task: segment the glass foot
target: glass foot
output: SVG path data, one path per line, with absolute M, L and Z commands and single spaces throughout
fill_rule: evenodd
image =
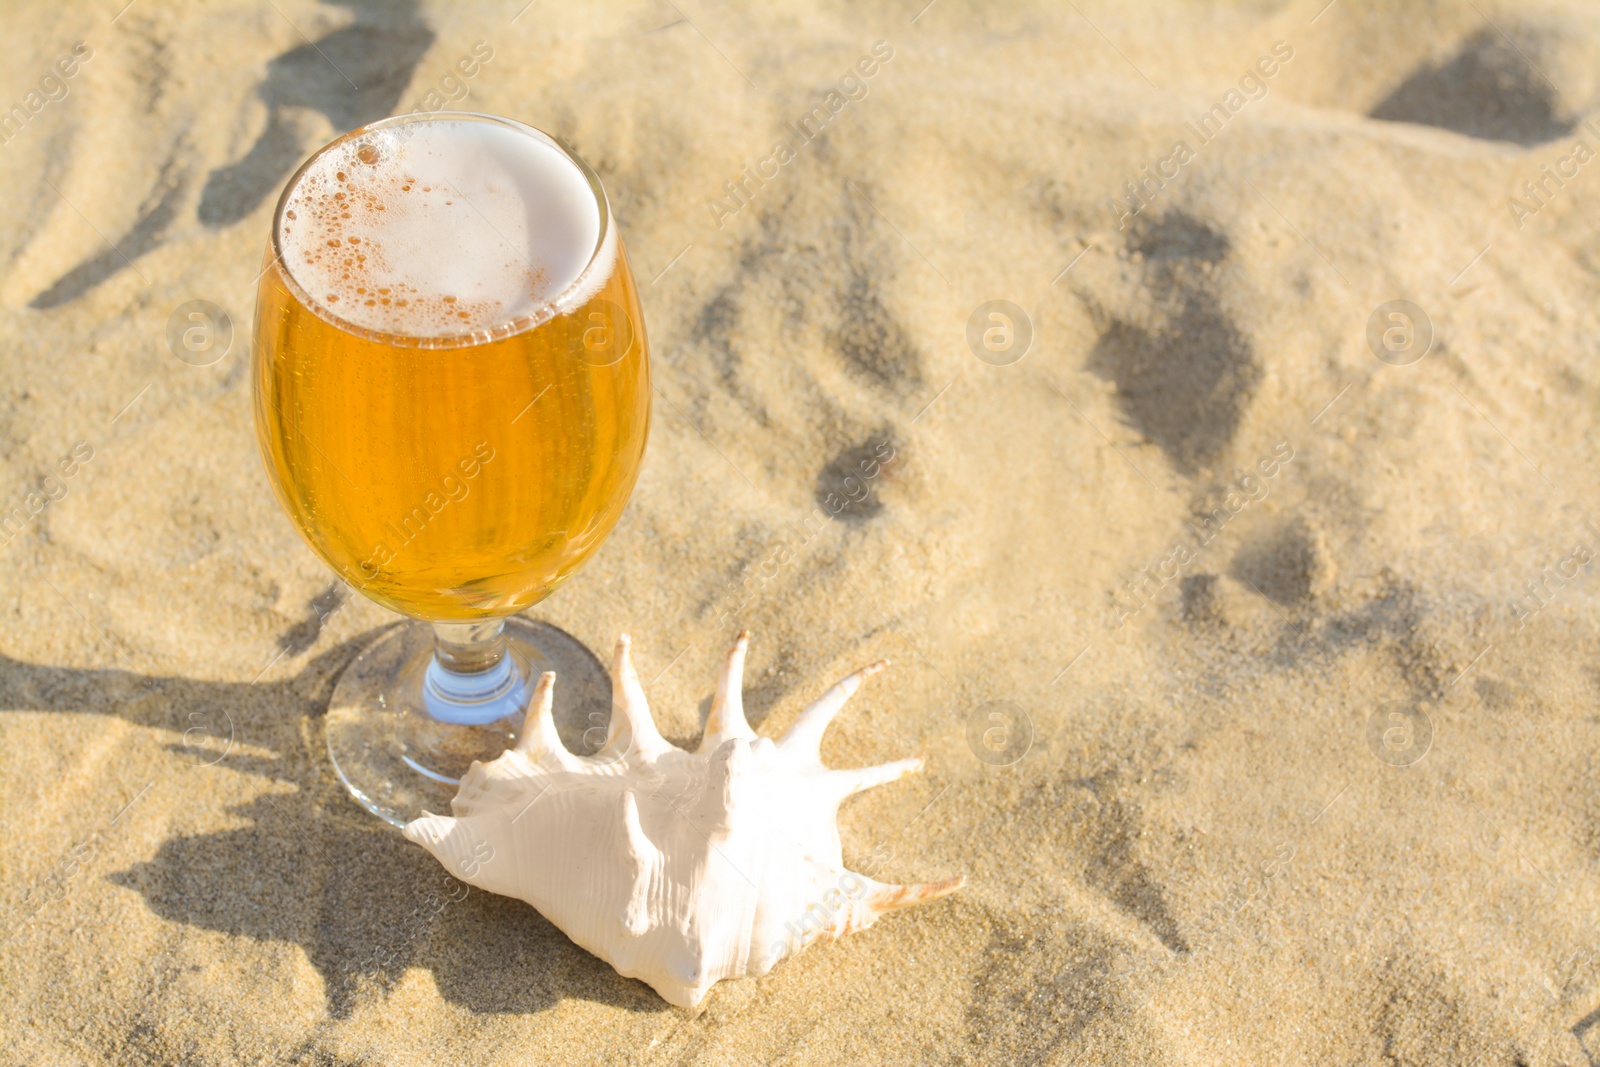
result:
M 505 655 L 488 670 L 463 676 L 444 669 L 436 658 L 436 630 L 426 622 L 403 623 L 381 633 L 340 675 L 324 722 L 329 754 L 340 781 L 364 808 L 398 828 L 425 811 L 448 814 L 461 777 L 474 761 L 498 758 L 518 737 L 531 688 L 541 672 L 555 670 L 554 716 L 563 740 L 574 754 L 591 754 L 603 741 L 611 712 L 611 680 L 602 662 L 575 637 L 547 623 L 515 617 L 504 620 Z

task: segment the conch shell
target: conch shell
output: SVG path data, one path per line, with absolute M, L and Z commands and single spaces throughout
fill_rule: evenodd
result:
M 453 818 L 425 813 L 405 826 L 405 837 L 427 848 L 451 873 L 482 889 L 522 899 L 536 908 L 577 944 L 610 963 L 621 975 L 642 979 L 673 1005 L 693 1008 L 721 978 L 765 975 L 780 959 L 818 939 L 864 929 L 885 913 L 943 897 L 964 885 L 964 879 L 913 885 L 887 885 L 844 869 L 835 815 L 844 798 L 922 768 L 918 758 L 857 770 L 829 770 L 821 764 L 819 748 L 825 728 L 864 681 L 888 664 L 876 663 L 841 680 L 804 711 L 778 742 L 755 735 L 743 714 L 741 684 L 749 632 L 741 634 L 728 655 L 700 745 L 693 754 L 666 741 L 654 725 L 623 634 L 614 653 L 614 710 L 605 743 L 593 757 L 578 757 L 563 746 L 552 717 L 553 672 L 541 675 L 516 745 L 490 763 L 473 763 L 452 803 Z

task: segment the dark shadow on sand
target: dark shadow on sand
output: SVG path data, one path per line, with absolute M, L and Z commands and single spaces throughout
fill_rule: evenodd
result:
M 1525 35 L 1521 46 L 1488 27 L 1464 41 L 1456 55 L 1441 64 L 1423 64 L 1371 111 L 1370 118 L 1432 126 L 1481 139 L 1508 142 L 1529 148 L 1569 134 L 1576 124 L 1558 113 L 1557 91 L 1524 53 L 1539 51 L 1537 39 Z
M 645 984 L 620 977 L 601 961 L 578 948 L 533 909 L 519 901 L 473 890 L 449 877 L 433 858 L 345 798 L 321 752 L 318 724 L 340 671 L 375 635 L 368 632 L 310 658 L 293 677 L 253 684 L 146 675 L 115 669 L 68 669 L 0 657 L 0 714 L 18 711 L 114 715 L 136 724 L 172 731 L 173 775 L 206 775 L 229 769 L 269 779 L 275 787 L 229 812 L 251 823 L 246 827 L 168 839 L 150 860 L 109 875 L 109 881 L 142 894 L 151 911 L 167 921 L 262 942 L 297 944 L 324 979 L 329 1016 L 347 1018 L 361 996 L 387 990 L 411 967 L 427 968 L 444 999 L 482 1014 L 540 1012 L 567 998 L 582 998 L 642 1012 L 671 1010 Z
M 298 108 L 321 112 L 339 132 L 356 128 L 391 115 L 436 35 L 422 19 L 418 0 L 328 0 L 353 12 L 354 21 L 313 41 L 304 41 L 267 62 L 266 75 L 256 90 L 268 110 L 267 124 L 243 158 L 209 172 L 197 208 L 199 222 L 217 230 L 246 218 L 281 187 L 294 168 L 315 145 L 306 144 L 287 110 Z M 167 232 L 187 203 L 194 183 L 187 149 L 181 137 L 131 227 L 105 242 L 108 247 L 76 264 L 30 301 L 33 309 L 50 310 L 75 300 L 162 245 Z
M 200 222 L 217 229 L 243 219 L 278 189 L 307 150 L 284 114 L 286 108 L 301 107 L 320 111 L 338 131 L 354 129 L 391 114 L 436 35 L 421 19 L 418 0 L 333 0 L 356 13 L 355 21 L 312 42 L 302 43 L 271 60 L 257 92 L 269 111 L 267 125 L 245 156 L 234 163 L 210 172 L 198 209 Z

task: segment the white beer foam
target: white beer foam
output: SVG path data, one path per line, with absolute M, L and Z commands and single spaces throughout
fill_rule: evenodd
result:
M 602 217 L 586 177 L 555 142 L 529 127 L 462 118 L 425 121 L 371 130 L 326 151 L 306 169 L 287 196 L 278 236 L 284 266 L 309 298 L 330 316 L 369 330 L 418 338 L 442 338 L 503 328 L 540 310 L 570 289 L 594 258 L 583 288 L 562 301 L 565 310 L 586 300 L 610 276 L 616 252 L 615 227 L 607 227 L 606 247 L 596 254 Z

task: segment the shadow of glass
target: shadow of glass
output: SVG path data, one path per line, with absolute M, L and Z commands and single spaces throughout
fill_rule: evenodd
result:
M 284 114 L 286 108 L 306 108 L 323 113 L 340 133 L 390 115 L 436 35 L 421 19 L 416 0 L 378 3 L 373 0 L 335 0 L 356 13 L 356 22 L 287 51 L 268 62 L 266 76 L 256 91 L 270 112 L 267 126 L 242 160 L 210 172 L 197 212 L 201 223 L 217 229 L 243 219 L 277 190 L 308 149 Z
M 321 112 L 340 133 L 390 115 L 436 36 L 420 16 L 418 0 L 329 0 L 354 12 L 354 22 L 313 41 L 306 41 L 268 61 L 266 76 L 256 90 L 268 109 L 268 122 L 250 149 L 236 162 L 209 172 L 196 212 L 201 223 L 214 230 L 242 220 L 274 194 L 309 149 L 287 111 L 296 108 Z M 133 226 L 107 249 L 79 262 L 29 302 L 34 309 L 47 310 L 69 303 L 115 275 L 161 245 L 192 188 L 187 148 L 180 140 Z
M 106 876 L 111 883 L 141 893 L 152 913 L 170 922 L 260 942 L 298 945 L 323 979 L 329 1016 L 346 1019 L 362 997 L 385 994 L 412 966 L 428 970 L 442 998 L 481 1014 L 542 1012 L 565 998 L 581 998 L 640 1012 L 671 1011 L 645 984 L 618 976 L 609 966 L 581 949 L 524 902 L 476 891 L 450 877 L 427 853 L 346 801 L 328 766 L 306 752 L 307 721 L 321 717 L 340 671 L 375 635 L 370 631 L 313 657 L 292 678 L 260 683 L 217 682 L 108 669 L 78 670 L 24 662 L 0 655 L 0 711 L 97 713 L 185 736 L 166 747 L 191 765 L 178 773 L 205 774 L 209 764 L 269 779 L 277 787 L 229 811 L 250 826 L 168 839 L 152 858 Z
M 131 228 L 101 253 L 82 261 L 33 298 L 28 305 L 35 310 L 48 310 L 70 302 L 132 264 L 134 260 L 159 247 L 176 216 L 185 193 L 193 185 L 189 172 L 179 165 L 176 151 L 167 161 L 156 186 Z

